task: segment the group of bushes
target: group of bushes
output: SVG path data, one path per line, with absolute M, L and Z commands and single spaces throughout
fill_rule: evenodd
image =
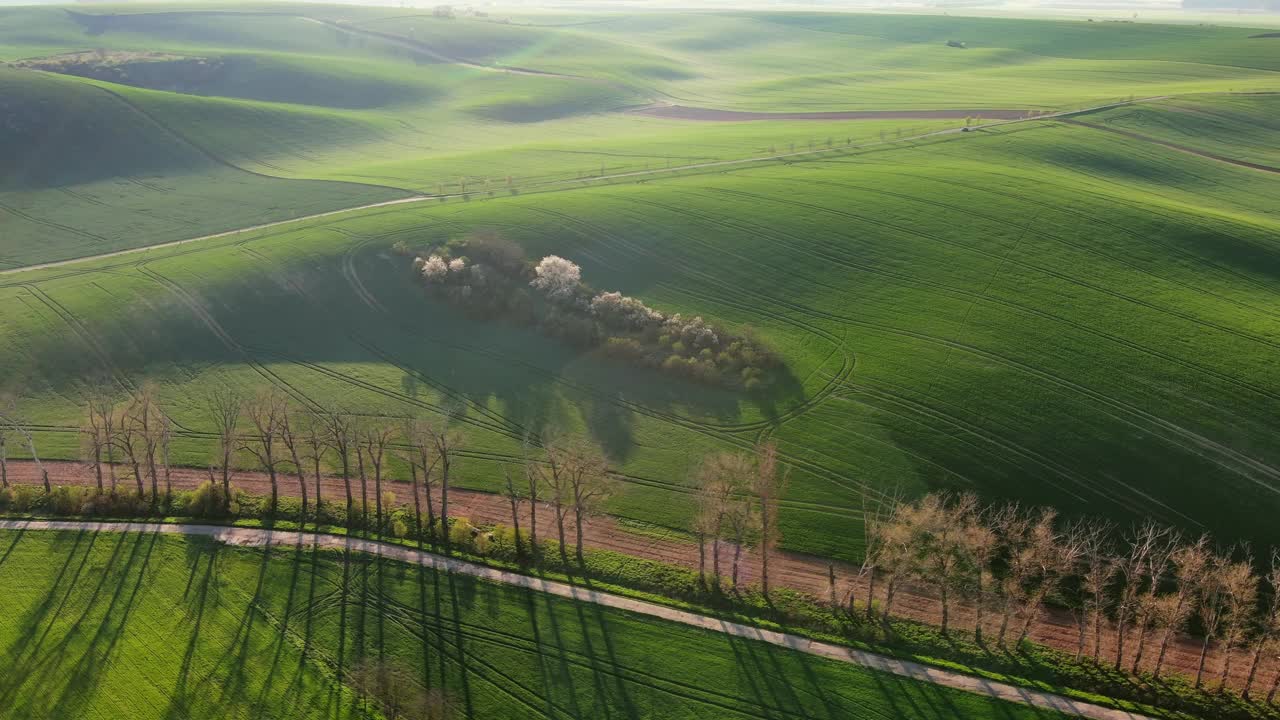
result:
M 39 486 L 15 485 L 0 490 L 0 512 L 27 513 L 43 513 L 97 517 L 140 517 L 174 515 L 202 518 L 222 518 L 228 516 L 221 488 L 213 483 L 205 483 L 195 490 L 174 492 L 154 498 L 132 492 L 98 492 L 95 488 L 83 486 L 54 486 L 48 491 Z M 239 514 L 238 503 L 232 499 L 230 515 Z
M 530 263 L 519 246 L 492 234 L 478 234 L 437 246 L 415 256 L 413 268 L 432 294 L 483 318 L 501 318 L 535 325 L 546 333 L 576 347 L 599 349 L 604 356 L 637 365 L 657 369 L 701 382 L 756 391 L 768 387 L 780 365 L 779 357 L 753 338 L 735 335 L 707 323 L 700 317 L 687 318 L 677 314 L 668 316 L 618 292 L 598 292 L 581 280 L 581 267 L 554 254 Z M 395 249 L 404 254 L 414 254 L 403 241 Z

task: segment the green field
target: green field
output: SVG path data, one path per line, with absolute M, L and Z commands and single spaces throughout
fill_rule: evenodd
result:
M 14 131 L 0 136 L 0 148 L 11 159 L 0 172 L 1 263 L 17 266 L 178 239 L 415 193 L 438 194 L 533 189 L 547 183 L 833 145 L 874 142 L 961 125 L 963 118 L 700 123 L 647 117 L 627 110 L 652 103 L 757 111 L 922 110 L 1061 110 L 1153 95 L 1278 90 L 1275 54 L 1251 29 L 937 17 L 744 13 L 549 15 L 442 18 L 390 8 L 291 5 L 177 6 L 77 8 L 23 7 L 0 10 L 0 60 L 19 64 L 0 68 L 0 110 Z M 108 54 L 146 51 L 211 61 L 223 70 L 172 93 L 137 65 L 130 85 L 31 70 L 26 62 L 88 49 Z
M 518 461 L 524 435 L 550 424 L 579 429 L 597 439 L 629 481 L 610 509 L 628 517 L 684 528 L 692 508 L 690 470 L 704 452 L 774 438 L 797 471 L 783 515 L 784 547 L 854 559 L 861 494 L 953 487 L 1127 519 L 1146 515 L 1259 542 L 1275 539 L 1277 370 L 1269 359 L 1280 337 L 1275 311 L 1279 178 L 1075 125 L 1042 123 L 806 162 L 545 194 L 387 208 L 150 254 L 0 278 L 2 368 L 26 388 L 25 409 L 37 422 L 70 430 L 78 423 L 80 381 L 104 368 L 125 385 L 152 377 L 182 428 L 196 435 L 206 427 L 197 399 L 214 383 L 276 384 L 299 397 L 379 415 L 428 414 L 462 399 L 472 455 L 463 465 L 465 486 L 496 490 L 500 463 Z M 426 244 L 481 228 L 496 230 L 524 245 L 532 257 L 556 251 L 580 263 L 592 284 L 635 294 L 661 310 L 703 314 L 735 329 L 751 325 L 783 355 L 791 378 L 766 397 L 746 397 L 578 354 L 528 329 L 469 320 L 424 298 L 392 243 Z M 74 456 L 75 434 L 50 432 L 45 454 Z M 208 445 L 183 445 L 183 462 L 203 464 Z
M 105 383 L 121 398 L 147 384 L 175 427 L 174 463 L 205 468 L 214 445 L 204 398 L 219 387 L 280 389 L 297 406 L 336 408 L 377 423 L 454 415 L 464 437 L 455 484 L 493 492 L 544 431 L 584 436 L 602 447 L 620 483 L 604 509 L 635 527 L 680 538 L 696 510 L 695 468 L 707 454 L 775 441 L 791 478 L 780 516 L 783 549 L 843 560 L 861 560 L 863 509 L 885 497 L 955 489 L 1129 523 L 1148 518 L 1259 548 L 1280 545 L 1280 309 L 1280 40 L 1256 28 L 1185 24 L 791 12 L 464 12 L 452 20 L 416 8 L 232 3 L 0 7 L 0 410 L 22 417 L 45 459 L 81 459 L 85 397 Z M 362 657 L 386 658 L 449 698 L 459 718 L 1027 718 L 1032 711 L 766 646 L 532 593 L 332 552 L 236 549 L 172 537 L 0 531 L 0 717 L 375 718 L 355 697 L 348 672 Z M 763 343 L 782 360 L 764 391 L 701 383 L 580 350 L 515 321 L 478 319 L 425 291 L 406 254 L 477 233 L 498 233 L 534 259 L 555 253 L 580 264 L 585 282 Z M 757 120 L 678 120 L 680 108 L 777 114 Z M 878 110 L 874 119 L 795 115 Z M 26 454 L 12 433 L 7 456 Z
M 342 681 L 363 658 L 379 658 L 404 669 L 415 685 L 444 691 L 457 718 L 828 718 L 877 717 L 927 720 L 1057 718 L 1058 714 L 1016 706 L 741 639 L 532 592 L 335 551 L 277 548 L 269 551 L 234 548 L 203 540 L 139 534 L 7 531 L 0 534 L 0 582 L 6 589 L 0 621 L 0 647 L 6 670 L 0 682 L 5 718 L 91 717 L 172 718 L 376 718 Z

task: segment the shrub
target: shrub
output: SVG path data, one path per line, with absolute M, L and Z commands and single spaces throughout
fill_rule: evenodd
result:
M 79 514 L 82 510 L 88 489 L 84 488 L 68 486 L 55 486 L 49 494 L 46 503 L 47 509 L 56 514 L 67 515 Z
M 189 494 L 182 496 L 179 506 L 184 508 L 187 514 L 196 517 L 205 517 L 212 518 L 225 516 L 225 496 L 220 484 L 210 481 L 206 481 Z M 232 492 L 234 498 L 234 488 Z
M 450 518 L 448 531 L 451 544 L 461 548 L 468 548 L 472 547 L 473 542 L 473 530 L 475 529 L 469 519 L 462 517 Z

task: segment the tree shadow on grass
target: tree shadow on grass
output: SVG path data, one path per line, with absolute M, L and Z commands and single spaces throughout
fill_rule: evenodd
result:
M 145 535 L 133 535 L 133 545 L 128 559 L 118 575 L 114 591 L 97 629 L 85 645 L 85 649 L 69 669 L 58 674 L 63 689 L 52 701 L 52 706 L 68 717 L 82 716 L 84 707 L 92 698 L 102 674 L 109 669 L 112 657 L 118 644 L 124 635 L 147 577 L 150 561 L 158 542 L 159 533 L 150 533 Z
M 623 675 L 625 667 L 619 660 L 613 641 L 612 632 L 606 615 L 599 604 L 589 603 L 574 603 L 582 633 L 584 648 L 592 669 L 597 694 L 601 698 L 607 698 L 610 707 L 621 711 L 622 715 L 630 720 L 640 720 L 641 716 Z M 604 665 L 592 639 L 593 632 L 598 632 L 603 648 Z M 611 681 L 612 693 L 609 687 Z
M 163 714 L 166 719 L 178 720 L 191 717 L 195 698 L 191 691 L 193 666 L 199 646 L 206 610 L 210 602 L 210 590 L 215 586 L 218 563 L 219 544 L 212 542 L 200 542 L 195 537 L 187 539 L 186 547 L 190 566 L 187 585 L 184 589 L 182 598 L 186 606 L 186 615 L 191 618 L 191 631 L 179 670 L 175 688 L 171 695 L 170 704 Z M 204 573 L 198 572 L 202 559 L 204 566 Z M 194 684 L 201 683 L 198 677 Z

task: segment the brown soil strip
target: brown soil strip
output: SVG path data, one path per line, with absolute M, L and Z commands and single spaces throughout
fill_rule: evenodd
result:
M 650 536 L 628 530 L 610 515 L 591 518 L 584 525 L 585 545 L 644 559 L 677 564 L 696 570 L 700 559 L 695 542 Z M 829 570 L 835 568 L 837 602 L 846 603 L 851 593 L 860 603 L 866 600 L 867 584 L 857 581 L 855 567 L 793 552 L 780 552 L 771 557 L 771 584 L 797 589 L 824 599 L 830 598 Z M 479 525 L 511 522 L 509 500 L 496 494 L 455 489 L 450 492 L 450 516 L 465 517 Z M 1048 609 L 1032 624 L 1031 640 L 1073 654 L 1078 642 L 1076 622 L 1068 610 Z M 937 625 L 941 615 L 941 604 L 928 588 L 914 587 L 897 595 L 894 616 Z M 1164 672 L 1193 677 L 1199 661 L 1200 639 L 1183 635 L 1170 644 Z M 54 485 L 93 485 L 96 481 L 89 467 L 75 462 L 45 462 Z M 265 473 L 238 472 L 233 482 L 238 489 L 255 494 L 270 495 L 270 483 Z M 760 557 L 753 549 L 742 549 L 739 580 L 744 586 L 759 582 Z M 9 481 L 35 485 L 42 481 L 35 464 L 27 461 L 10 461 Z M 175 489 L 191 489 L 208 480 L 207 472 L 175 467 L 171 476 Z M 345 503 L 344 482 L 338 477 L 324 477 L 321 487 L 325 502 Z M 539 538 L 555 538 L 555 510 L 544 504 L 537 509 Z M 971 630 L 974 626 L 974 607 L 956 602 L 950 610 L 953 626 Z M 1238 651 L 1233 660 L 1229 685 L 1244 687 L 1250 658 Z M 1211 688 L 1216 682 L 1224 655 L 1214 646 L 1207 659 L 1206 678 Z M 407 483 L 384 481 L 384 490 L 393 491 L 401 504 L 412 504 L 411 488 Z M 727 543 L 720 544 L 721 573 L 727 577 L 731 573 L 734 547 Z M 1273 661 L 1260 670 L 1255 689 L 1268 687 L 1280 666 Z M 280 494 L 298 497 L 297 476 L 280 475 Z M 1114 663 L 1115 644 L 1114 631 L 1104 631 L 1102 657 Z M 984 619 L 984 634 L 993 639 L 998 631 L 999 617 L 989 610 Z M 1151 638 L 1144 651 L 1144 668 L 1150 669 L 1157 653 L 1159 637 Z M 1125 668 L 1131 663 L 1137 636 L 1127 637 Z M 527 502 L 521 509 L 521 528 L 528 529 L 529 509 Z M 135 485 L 120 469 L 120 485 L 127 490 Z M 359 480 L 351 481 L 357 507 L 360 502 Z M 373 481 L 369 482 L 369 508 L 373 507 Z M 314 478 L 308 479 L 308 494 L 314 497 Z M 571 541 L 574 531 L 571 519 L 565 534 Z M 709 545 L 706 562 L 709 571 L 713 562 Z M 1016 634 L 1021 622 L 1013 622 L 1010 631 Z M 883 582 L 876 590 L 882 602 Z M 438 489 L 434 507 L 439 508 Z
M 1149 136 L 1133 132 L 1068 118 L 1063 118 L 1062 122 L 1120 135 L 1129 138 L 1162 146 L 1171 149 L 1209 159 L 1251 169 L 1272 173 L 1280 173 L 1280 168 L 1250 162 L 1219 155 L 1187 146 L 1162 140 Z
M 979 118 L 986 120 L 1013 120 L 1027 117 L 1027 110 L 1001 109 L 902 110 L 835 111 L 827 112 L 763 112 L 737 111 L 663 104 L 631 109 L 627 113 L 670 119 L 718 122 L 753 121 L 824 120 L 925 120 Z

